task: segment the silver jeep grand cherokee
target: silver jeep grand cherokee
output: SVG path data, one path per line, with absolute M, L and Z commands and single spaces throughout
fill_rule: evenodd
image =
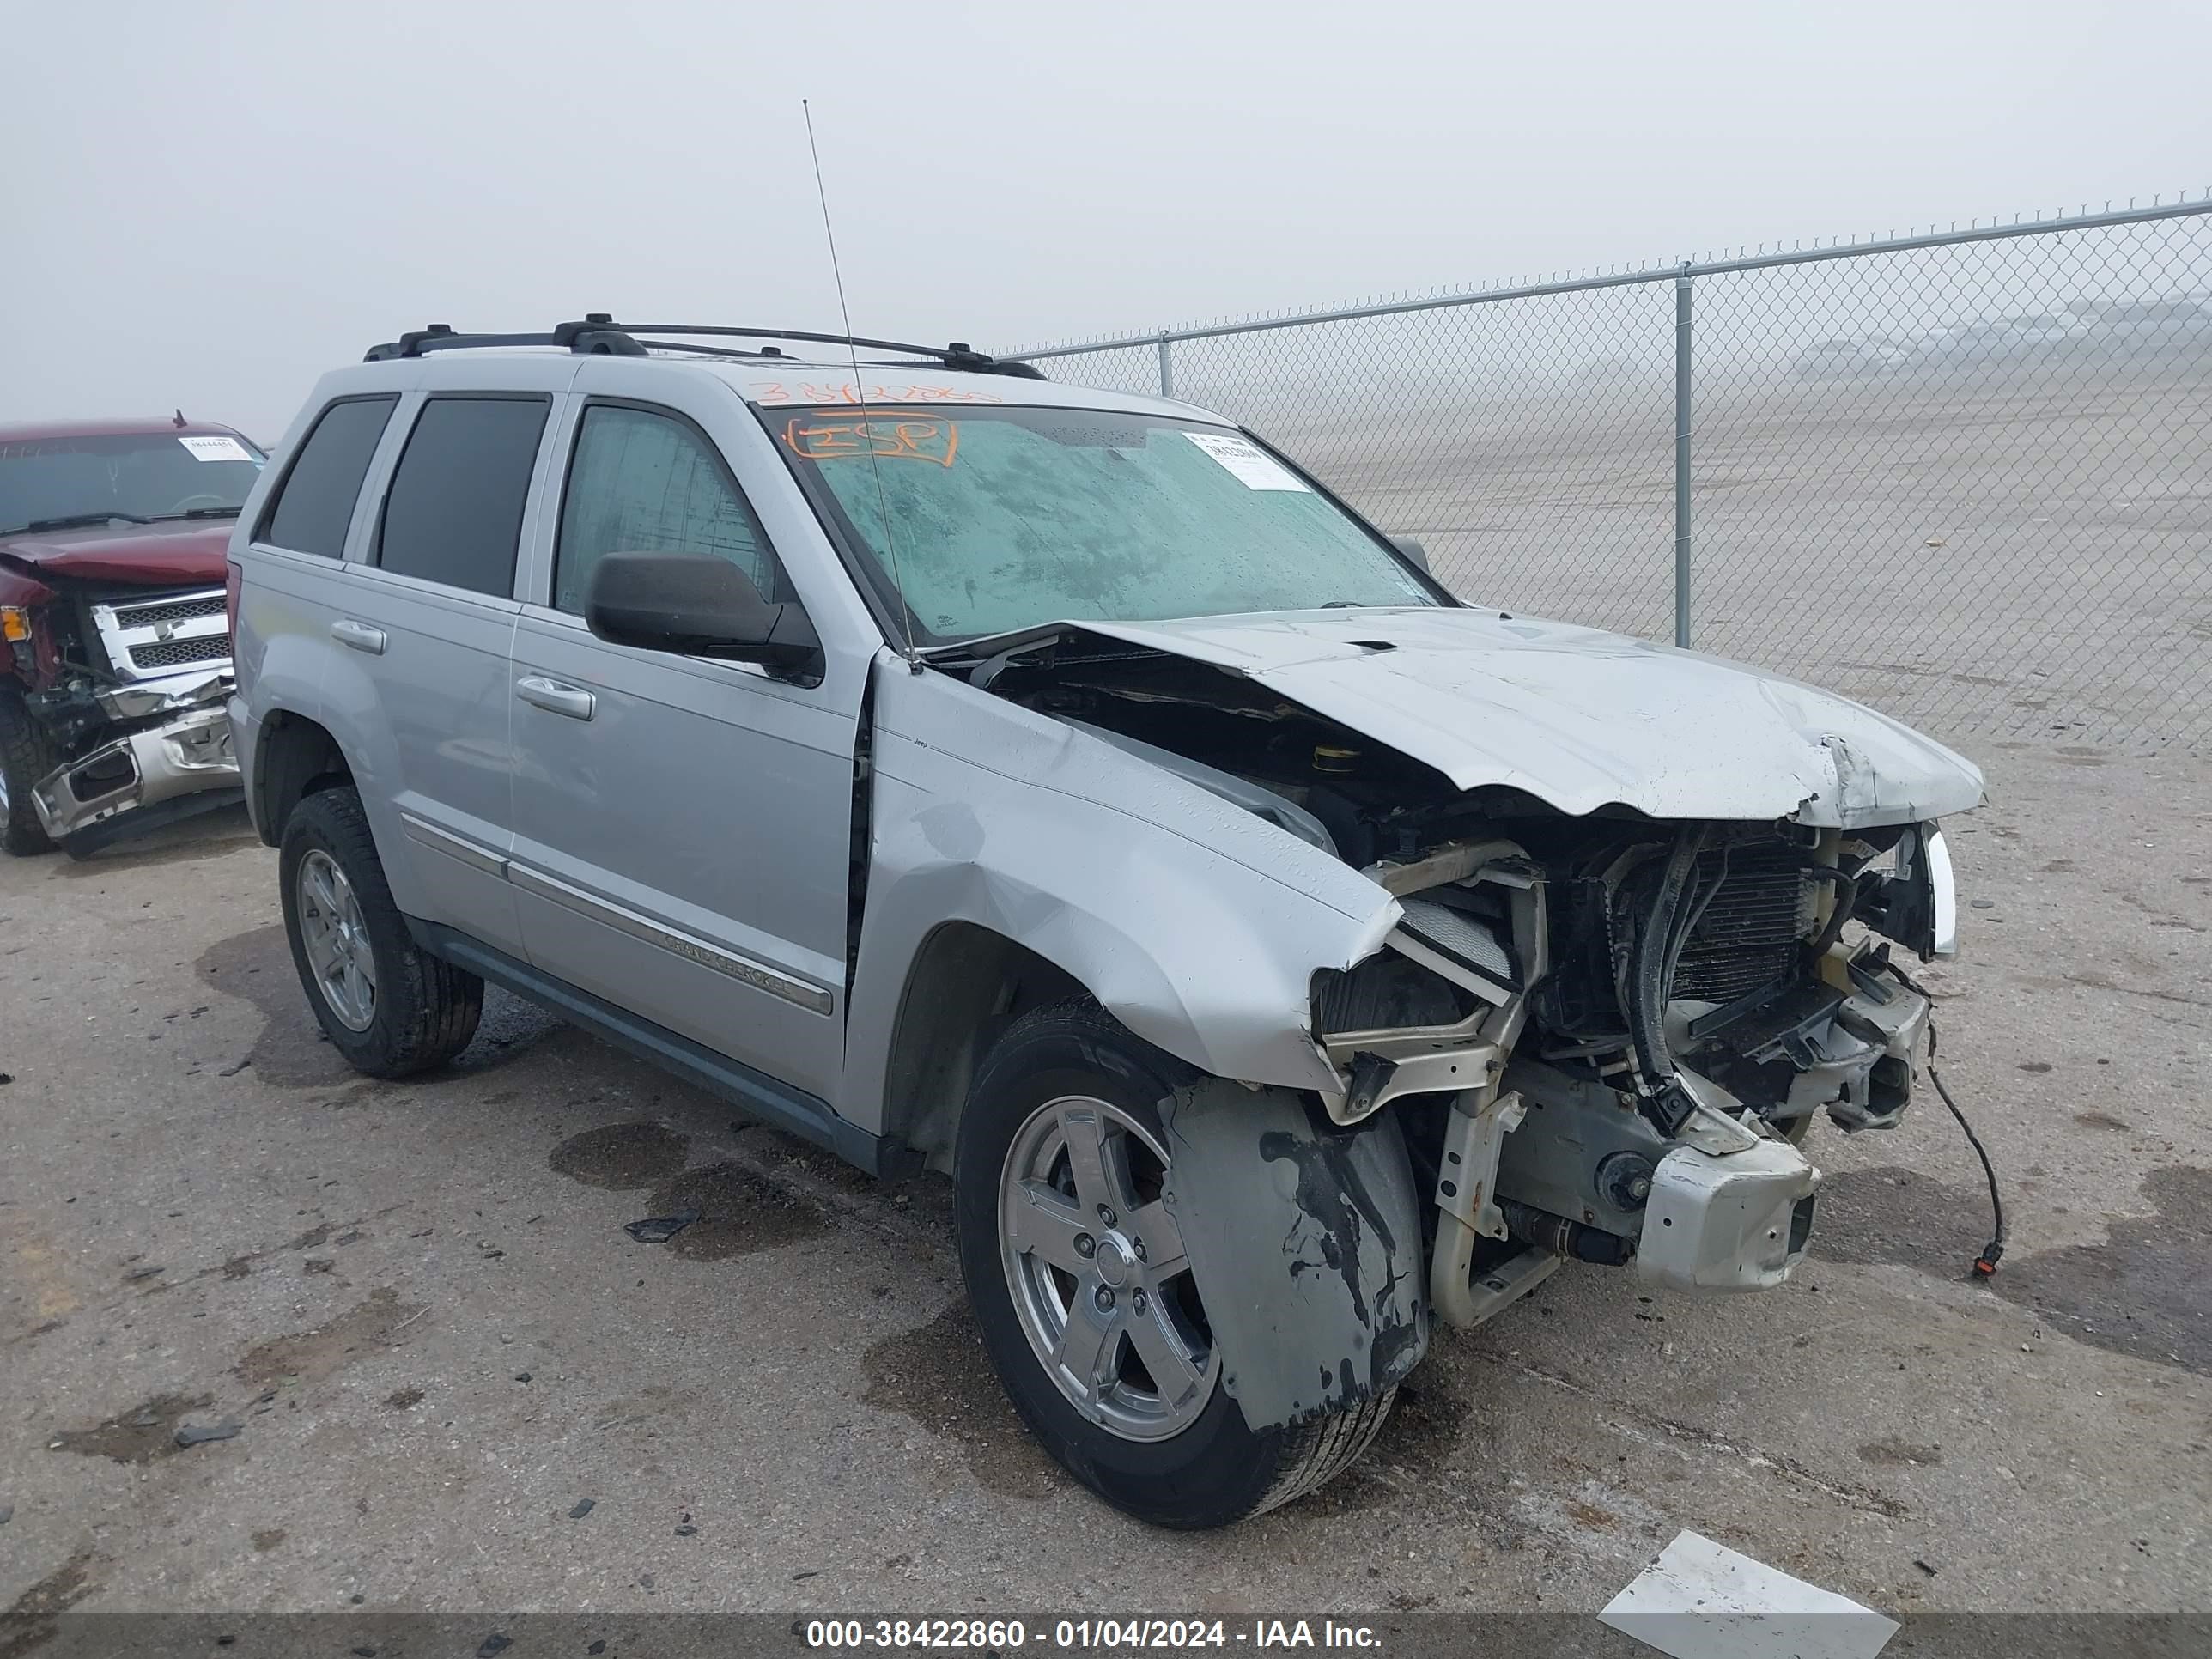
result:
M 1978 802 L 1974 766 L 1877 713 L 1792 682 L 1691 653 L 1462 603 L 1429 577 L 1419 546 L 1382 535 L 1256 437 L 1197 407 L 1066 386 L 960 347 L 830 363 L 787 356 L 775 331 L 626 327 L 598 316 L 532 337 L 412 333 L 321 380 L 238 523 L 235 741 L 260 835 L 280 849 L 283 908 L 300 975 L 323 1030 L 359 1070 L 390 1078 L 438 1065 L 471 1040 L 485 980 L 512 988 L 871 1172 L 949 1172 L 968 1290 L 1012 1401 L 1054 1456 L 1115 1506 L 1170 1527 L 1228 1523 L 1310 1491 L 1358 1457 L 1439 1322 L 1489 1319 L 1571 1257 L 1686 1292 L 1774 1287 L 1804 1254 L 1820 1176 L 1800 1147 L 1820 1114 L 1848 1131 L 1890 1127 L 1906 1109 L 1927 1005 L 1891 957 L 1952 951 L 1954 891 L 1939 818 Z

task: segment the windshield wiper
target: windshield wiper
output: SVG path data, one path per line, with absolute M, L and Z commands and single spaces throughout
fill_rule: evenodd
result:
M 219 518 L 235 518 L 243 508 L 234 506 L 196 507 L 179 513 L 155 515 L 154 521 L 172 521 Z
M 35 520 L 18 527 L 18 531 L 8 533 L 33 532 L 95 526 L 119 520 L 131 523 L 143 524 L 152 522 L 149 517 L 120 512 L 93 512 Z

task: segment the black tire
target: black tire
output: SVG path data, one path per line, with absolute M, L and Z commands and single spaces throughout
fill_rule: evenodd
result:
M 280 882 L 284 923 L 295 964 L 311 1006 L 329 1040 L 355 1069 L 374 1078 L 398 1079 L 440 1065 L 466 1047 L 475 1034 L 482 1008 L 483 981 L 418 948 L 392 899 L 357 792 L 346 786 L 320 791 L 302 800 L 288 818 L 280 840 Z M 371 951 L 375 976 L 375 1004 L 367 1029 L 354 1031 L 337 1015 L 310 966 L 301 928 L 298 874 L 302 863 L 316 850 L 327 855 L 351 885 Z
M 31 717 L 21 690 L 12 682 L 0 678 L 0 786 L 4 786 L 5 809 L 0 811 L 0 850 L 21 857 L 51 851 L 55 844 L 43 830 L 32 797 L 32 787 L 64 763 L 64 756 L 46 729 Z
M 1087 1419 L 1048 1375 L 1019 1322 L 1001 1254 L 999 1217 L 1000 1174 L 1019 1131 L 1040 1104 L 1074 1092 L 1106 1101 L 1146 1125 L 1164 1145 L 1156 1103 L 1195 1074 L 1180 1062 L 1133 1036 L 1093 1003 L 1085 999 L 1031 1011 L 1013 1022 L 992 1048 L 975 1079 L 957 1136 L 955 1212 L 963 1275 L 986 1349 L 1017 1413 L 1050 1455 L 1085 1485 L 1120 1510 L 1152 1524 L 1184 1530 L 1220 1527 L 1282 1505 L 1319 1487 L 1357 1460 L 1387 1417 L 1392 1395 L 1292 1428 L 1252 1431 L 1227 1389 L 1218 1385 L 1193 1424 L 1167 1439 L 1135 1442 Z

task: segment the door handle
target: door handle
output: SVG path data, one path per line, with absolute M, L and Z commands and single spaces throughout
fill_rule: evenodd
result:
M 526 676 L 515 682 L 516 693 L 523 701 L 550 712 L 580 720 L 590 720 L 594 715 L 596 702 L 593 693 L 538 676 Z
M 341 619 L 331 623 L 329 631 L 332 637 L 349 647 L 372 654 L 383 654 L 388 640 L 383 630 L 352 619 Z

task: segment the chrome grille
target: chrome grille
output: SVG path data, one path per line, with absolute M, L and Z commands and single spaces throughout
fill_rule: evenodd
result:
M 218 667 L 230 659 L 231 647 L 222 588 L 149 592 L 91 605 L 90 616 L 109 667 L 125 685 L 201 666 Z
M 1726 1003 L 1793 972 L 1801 941 L 1813 932 L 1816 885 L 1802 866 L 1803 854 L 1785 845 L 1737 845 L 1726 850 L 1726 879 L 1705 908 L 1678 960 L 1671 992 L 1673 997 Z M 1701 883 L 1709 883 L 1723 871 L 1723 851 L 1717 848 L 1699 855 L 1698 872 Z
M 197 618 L 224 615 L 226 604 L 221 592 L 172 601 L 139 605 L 117 605 L 113 611 L 117 626 L 127 629 L 157 627 Z
M 130 647 L 131 664 L 139 670 L 164 669 L 199 663 L 227 660 L 231 653 L 230 641 L 225 633 L 176 640 Z

